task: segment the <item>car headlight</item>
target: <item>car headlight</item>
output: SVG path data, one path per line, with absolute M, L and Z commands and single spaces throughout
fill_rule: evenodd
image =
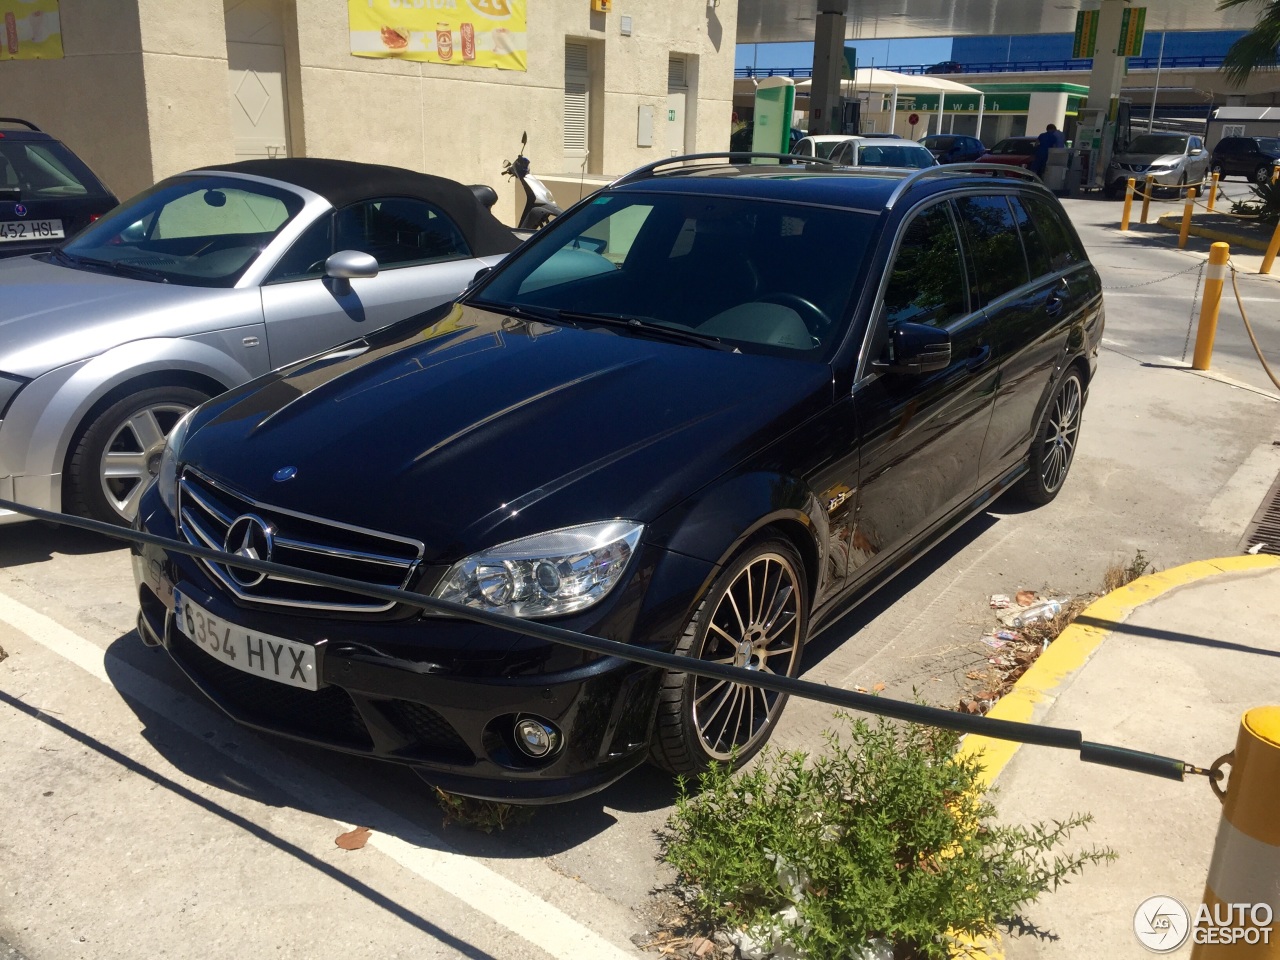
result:
M 526 618 L 552 617 L 584 610 L 603 599 L 622 578 L 643 532 L 643 524 L 622 520 L 612 520 L 569 527 L 510 541 L 464 559 L 450 569 L 433 592 L 434 597 L 497 613 Z
M 189 425 L 195 410 L 194 408 L 181 418 L 168 433 L 161 458 L 156 480 L 162 501 L 173 515 L 177 517 L 177 469 L 182 447 L 187 436 Z
M 0 374 L 0 420 L 4 417 L 10 403 L 20 390 L 29 381 L 24 379 L 5 374 Z

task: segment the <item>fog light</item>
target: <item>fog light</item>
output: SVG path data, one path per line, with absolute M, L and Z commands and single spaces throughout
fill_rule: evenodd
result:
M 547 757 L 559 747 L 561 738 L 558 730 L 551 723 L 536 718 L 522 717 L 517 719 L 514 727 L 515 741 L 521 751 L 532 758 L 539 759 Z

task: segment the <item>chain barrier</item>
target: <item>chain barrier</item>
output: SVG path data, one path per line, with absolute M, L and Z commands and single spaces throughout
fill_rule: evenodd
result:
M 1133 199 L 1151 201 L 1165 199 L 1157 196 L 1156 191 L 1161 189 L 1178 191 L 1178 199 L 1185 203 L 1186 199 L 1185 192 L 1190 189 L 1202 190 L 1211 184 L 1211 180 L 1203 180 L 1198 182 L 1161 187 L 1153 184 L 1150 196 L 1135 184 L 1133 195 Z M 1209 212 L 1207 196 L 1198 195 L 1191 200 L 1194 205 L 1202 207 L 1208 212 L 1230 218 L 1248 220 L 1259 220 L 1264 216 L 1260 214 L 1240 214 L 1215 210 Z M 1240 202 L 1235 200 L 1224 191 L 1219 182 L 1217 198 L 1229 200 L 1233 203 Z
M 203 547 L 94 520 L 76 517 L 0 499 L 0 509 L 129 542 L 158 547 L 171 553 L 294 579 L 305 584 L 332 588 L 466 620 L 513 633 L 661 670 L 670 670 L 811 700 L 848 710 L 1007 741 L 1077 751 L 1079 760 L 1183 782 L 1187 774 L 1210 774 L 1205 769 L 1176 758 L 1084 740 L 1081 731 L 1027 722 L 1001 720 L 848 690 L 776 674 L 697 659 L 693 657 L 588 635 L 546 623 L 498 614 L 398 588 L 386 587 Z
M 1185 362 L 1189 348 L 1191 336 L 1196 320 L 1196 306 L 1203 279 L 1206 260 L 1201 260 L 1199 264 L 1199 270 L 1191 304 L 1188 324 L 1181 361 Z
M 1242 320 L 1249 338 L 1257 356 L 1265 372 L 1275 387 L 1280 390 L 1280 380 L 1267 362 L 1247 315 L 1238 286 L 1237 279 L 1238 270 L 1234 263 L 1228 260 L 1228 266 L 1231 272 L 1232 288 Z
M 1133 289 L 1162 283 L 1195 270 L 1203 271 L 1205 261 L 1201 260 L 1197 263 L 1194 263 L 1186 268 L 1165 276 L 1155 279 L 1131 284 L 1117 285 L 1104 285 L 1101 290 L 1109 291 Z

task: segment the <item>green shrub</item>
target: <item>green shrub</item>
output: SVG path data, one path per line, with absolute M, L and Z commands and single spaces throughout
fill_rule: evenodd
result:
M 981 761 L 956 757 L 957 734 L 932 728 L 840 718 L 850 728 L 844 742 L 837 733 L 827 733 L 827 751 L 812 760 L 803 752 L 768 751 L 752 768 L 736 775 L 720 764 L 700 777 L 696 796 L 681 782 L 676 808 L 662 837 L 664 858 L 676 867 L 702 919 L 734 929 L 769 929 L 772 916 L 794 905 L 800 922 L 781 928 L 782 938 L 817 960 L 843 960 L 858 945 L 879 937 L 894 945 L 896 957 L 945 958 L 958 948 L 957 938 L 989 938 L 999 922 L 1013 922 L 1020 909 L 1090 864 L 1115 857 L 1109 849 L 1095 848 L 1065 855 L 1052 853 L 1073 830 L 1092 822 L 1086 815 L 1024 827 L 995 824 L 994 810 L 980 782 Z
M 1255 199 L 1251 200 L 1233 202 L 1232 209 L 1233 213 L 1258 217 L 1265 224 L 1275 224 L 1280 218 L 1280 183 L 1254 184 L 1251 189 Z

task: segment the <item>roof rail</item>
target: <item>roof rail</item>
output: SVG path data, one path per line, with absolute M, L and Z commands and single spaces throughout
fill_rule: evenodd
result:
M 791 163 L 813 164 L 834 167 L 834 162 L 825 159 L 792 154 L 764 153 L 745 151 L 726 151 L 685 155 L 666 158 L 637 168 L 625 174 L 612 182 L 609 186 L 617 186 L 647 178 L 664 166 L 683 164 L 688 161 L 711 159 L 726 159 L 730 162 L 766 158 Z
M 891 209 L 900 198 L 924 180 L 939 176 L 976 173 L 1007 176 L 1024 179 L 1042 185 L 1041 178 L 1027 169 L 1006 164 L 990 163 L 955 163 L 923 168 L 913 173 L 901 181 L 885 204 L 885 209 Z
M 13 123 L 22 125 L 34 132 L 42 132 L 39 127 L 32 123 L 23 119 L 10 117 L 0 117 L 0 123 Z

